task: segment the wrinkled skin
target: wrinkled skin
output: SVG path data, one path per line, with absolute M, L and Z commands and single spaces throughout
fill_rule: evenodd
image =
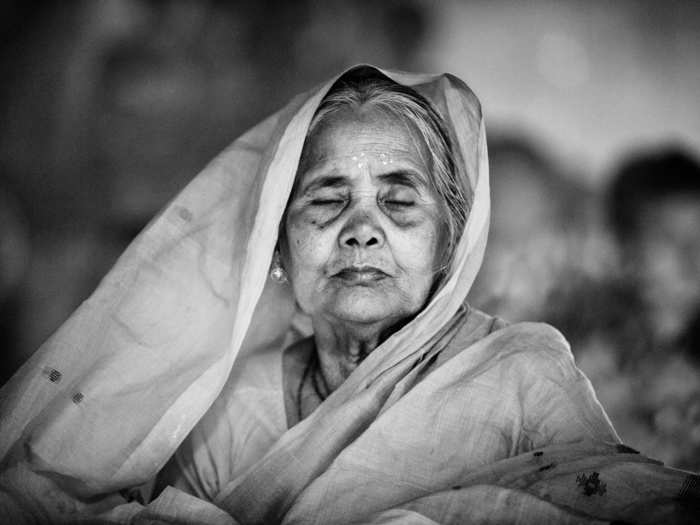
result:
M 441 218 L 446 211 L 444 204 L 429 183 L 428 153 L 418 135 L 404 123 L 364 111 L 346 110 L 319 126 L 306 144 L 294 191 L 287 209 L 284 235 L 281 245 L 282 259 L 299 305 L 312 318 L 316 344 L 327 381 L 332 388 L 337 387 L 359 362 L 399 325 L 408 320 L 424 306 L 435 280 L 438 255 L 444 242 Z

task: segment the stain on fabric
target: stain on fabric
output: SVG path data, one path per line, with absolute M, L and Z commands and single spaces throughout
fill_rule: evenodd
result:
M 178 207 L 178 214 L 181 219 L 186 222 L 190 222 L 192 220 L 193 216 L 192 212 L 188 209 L 184 207 Z
M 43 374 L 48 378 L 50 382 L 55 383 L 59 383 L 62 378 L 62 373 L 57 370 L 50 367 L 47 367 L 43 369 Z
M 594 472 L 587 476 L 587 475 L 583 473 L 577 476 L 576 479 L 577 485 L 583 489 L 583 494 L 587 496 L 591 496 L 595 494 L 601 495 L 601 496 L 605 494 L 607 490 L 607 485 L 600 478 L 598 472 Z
M 78 404 L 84 399 L 84 397 L 83 393 L 79 392 L 76 392 L 72 397 L 72 399 L 73 403 Z

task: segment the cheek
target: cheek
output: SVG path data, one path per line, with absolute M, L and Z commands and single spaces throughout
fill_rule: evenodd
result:
M 435 267 L 436 263 L 438 243 L 438 233 L 436 228 L 430 223 L 416 229 L 409 233 L 405 233 L 397 238 L 393 244 L 393 250 L 396 261 L 406 272 L 413 274 L 417 274 L 416 277 L 423 275 L 432 277 L 432 273 Z
M 417 272 L 424 272 L 426 279 L 432 283 L 437 273 L 442 270 L 447 261 L 447 249 L 449 242 L 449 226 L 444 218 L 448 213 L 447 209 L 436 202 L 428 202 L 414 218 L 416 223 L 410 228 L 402 231 L 402 241 L 398 243 L 396 251 L 401 252 L 402 265 Z
M 310 221 L 296 219 L 287 226 L 287 242 L 289 254 L 289 269 L 293 279 L 306 279 L 309 274 L 316 274 L 322 270 L 324 264 L 328 261 L 333 245 L 329 240 L 331 236 L 327 230 Z

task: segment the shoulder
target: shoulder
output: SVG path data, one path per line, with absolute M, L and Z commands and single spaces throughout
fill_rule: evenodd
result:
M 467 383 L 477 382 L 481 385 L 497 385 L 497 400 L 500 410 L 511 407 L 511 415 L 519 421 L 522 434 L 534 443 L 567 442 L 586 437 L 613 440 L 618 439 L 587 378 L 576 366 L 569 344 L 563 335 L 554 327 L 545 323 L 523 322 L 509 324 L 502 321 L 496 323 L 489 321 L 493 317 L 479 313 L 482 326 L 494 326 L 490 331 L 483 330 L 478 338 L 467 345 L 461 344 L 452 361 L 451 370 L 459 370 L 460 377 Z
M 492 332 L 493 336 L 502 343 L 514 348 L 524 348 L 541 347 L 549 349 L 552 353 L 559 354 L 561 353 L 570 354 L 569 344 L 561 332 L 554 327 L 546 323 L 538 322 L 526 322 L 508 323 L 502 320 L 502 324 Z
M 506 388 L 521 391 L 536 384 L 540 386 L 548 383 L 569 384 L 582 379 L 582 374 L 576 366 L 568 343 L 562 334 L 549 324 L 530 322 L 508 323 L 501 319 L 470 308 L 458 332 L 441 353 L 435 365 L 436 369 L 448 363 L 451 369 L 458 370 L 461 375 L 472 378 L 477 376 L 498 378 L 499 384 Z
M 473 309 L 464 324 L 471 324 L 472 328 L 467 330 L 461 330 L 450 345 L 449 353 L 443 361 L 451 360 L 452 364 L 470 376 L 476 371 L 493 374 L 499 377 L 502 385 L 507 385 L 518 393 L 533 389 L 538 390 L 547 386 L 563 385 L 569 386 L 586 379 L 577 367 L 568 342 L 561 332 L 549 324 L 537 322 L 526 322 L 510 323 L 498 318 Z
M 541 388 L 547 385 L 567 388 L 581 381 L 587 381 L 576 365 L 569 343 L 559 330 L 549 324 L 532 322 L 520 322 L 505 326 L 493 334 L 492 351 L 508 364 L 521 388 L 530 389 L 537 385 Z
M 493 333 L 494 345 L 498 347 L 500 352 L 511 354 L 517 358 L 532 360 L 544 364 L 548 363 L 554 365 L 573 365 L 573 355 L 568 342 L 561 332 L 549 324 L 536 322 L 520 322 L 506 325 Z
M 509 323 L 500 318 L 485 313 L 475 309 L 470 309 L 461 329 L 450 345 L 452 355 L 467 352 L 488 360 L 518 362 L 529 368 L 550 368 L 564 372 L 571 373 L 575 368 L 574 362 L 569 343 L 559 330 L 549 324 L 537 322 L 527 322 Z

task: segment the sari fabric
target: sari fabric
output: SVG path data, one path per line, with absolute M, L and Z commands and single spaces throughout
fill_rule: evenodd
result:
M 489 221 L 488 167 L 484 125 L 478 100 L 461 81 L 449 75 L 422 75 L 373 70 L 414 88 L 430 100 L 445 120 L 455 147 L 459 174 L 472 190 L 473 204 L 449 276 L 420 314 L 376 349 L 310 417 L 282 433 L 261 458 L 220 487 L 213 504 L 170 487 L 149 505 L 125 501 L 124 490 L 152 479 L 219 396 L 242 362 L 265 349 L 283 347 L 309 331 L 288 289 L 268 282 L 267 273 L 309 122 L 334 79 L 299 97 L 237 140 L 206 167 L 138 236 L 93 294 L 0 391 L 0 510 L 12 523 L 75 522 L 82 518 L 124 523 L 211 523 L 456 522 L 486 495 L 493 495 L 496 522 L 499 508 L 524 516 L 587 515 L 574 498 L 578 490 L 543 492 L 520 463 L 506 464 L 503 475 L 469 477 L 476 472 L 501 472 L 499 465 L 460 465 L 459 432 L 470 432 L 468 423 L 449 411 L 438 421 L 429 419 L 441 408 L 432 404 L 440 392 L 446 401 L 483 368 L 507 355 L 533 351 L 553 367 L 565 390 L 574 384 L 582 395 L 583 421 L 591 434 L 561 437 L 566 443 L 576 437 L 590 437 L 592 455 L 600 438 L 618 439 L 584 377 L 578 375 L 563 337 L 545 325 L 512 325 L 467 344 L 470 310 L 463 303 L 482 261 Z M 406 436 L 431 420 L 455 439 L 455 444 L 434 443 L 447 468 L 416 486 L 405 457 L 411 444 L 397 442 L 399 455 L 386 457 L 368 455 L 401 424 Z M 655 497 L 660 501 L 696 494 L 695 478 L 664 468 Z M 347 496 L 361 484 L 380 488 L 392 497 L 373 496 L 365 509 L 363 500 Z M 365 479 L 354 478 L 369 456 L 374 460 Z M 649 465 L 624 454 L 622 465 Z M 579 457 L 561 451 L 560 466 Z M 487 513 L 481 505 L 473 509 L 475 521 Z M 407 491 L 382 482 L 402 480 Z M 508 452 L 512 455 L 530 447 L 517 445 Z M 622 508 L 635 504 L 627 492 Z M 582 486 L 595 485 L 591 471 Z M 454 484 L 463 488 L 445 493 Z

